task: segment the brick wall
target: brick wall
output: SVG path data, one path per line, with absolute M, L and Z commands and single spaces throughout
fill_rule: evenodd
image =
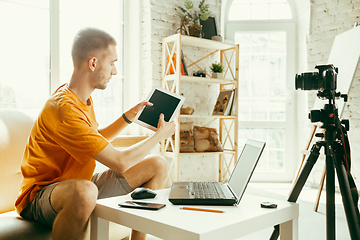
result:
M 314 65 L 327 63 L 334 39 L 338 35 L 353 28 L 354 23 L 360 21 L 360 0 L 311 0 L 309 5 L 310 13 L 310 19 L 309 26 L 306 19 L 307 11 L 300 11 L 309 3 L 304 3 L 305 1 L 296 0 L 298 14 L 299 54 L 303 57 L 299 59 L 299 72 L 308 71 L 314 71 Z M 356 179 L 360 174 L 360 136 L 359 138 L 360 114 L 360 65 L 358 67 L 350 89 L 349 99 L 344 110 L 343 117 L 350 120 L 350 129 L 349 133 L 352 161 L 352 173 Z M 308 182 L 315 186 L 319 183 L 324 163 L 324 160 L 319 159 L 312 172 Z M 308 93 L 308 111 L 313 107 L 316 97 L 316 91 L 312 91 Z M 306 38 L 306 53 L 305 55 L 304 42 Z M 301 145 L 305 146 L 305 141 L 300 141 Z M 360 187 L 360 178 L 356 182 Z M 306 128 L 306 126 L 302 126 L 300 129 Z M 304 60 L 304 55 L 308 59 Z M 305 30 L 308 25 L 308 31 Z M 300 111 L 297 112 L 300 116 Z M 305 68 L 307 62 L 307 68 Z M 304 109 L 302 105 L 301 109 Z

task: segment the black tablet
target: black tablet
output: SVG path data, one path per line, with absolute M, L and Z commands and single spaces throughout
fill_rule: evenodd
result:
M 145 100 L 153 103 L 153 106 L 146 106 L 141 110 L 137 114 L 133 122 L 157 132 L 157 127 L 159 119 L 160 114 L 163 113 L 164 115 L 164 121 L 168 122 L 172 121 L 176 114 L 180 109 L 185 99 L 184 97 L 172 92 L 162 88 L 155 86 L 151 91 L 149 95 Z

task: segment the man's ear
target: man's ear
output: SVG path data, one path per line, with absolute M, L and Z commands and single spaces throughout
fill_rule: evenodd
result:
M 97 64 L 97 58 L 95 57 L 91 57 L 88 62 L 89 66 L 88 64 L 90 70 L 93 71 L 95 71 Z

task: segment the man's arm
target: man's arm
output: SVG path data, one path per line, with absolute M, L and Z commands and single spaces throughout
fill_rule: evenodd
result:
M 165 139 L 170 137 L 174 133 L 175 129 L 175 122 L 165 122 L 163 113 L 162 115 L 161 113 L 158 125 L 158 129 L 156 133 L 150 137 L 124 150 L 118 150 L 114 148 L 111 144 L 108 144 L 100 153 L 96 154 L 93 158 L 115 171 L 122 173 L 131 167 L 143 160 L 144 158 L 158 142 Z
M 124 119 L 122 116 L 119 118 L 114 122 L 108 126 L 104 128 L 99 130 L 99 133 L 103 136 L 108 140 L 111 141 L 122 131 L 128 126 L 128 124 Z M 152 103 L 144 101 L 142 101 L 132 108 L 126 112 L 124 113 L 127 119 L 131 121 L 134 119 L 138 111 L 139 111 L 145 106 L 152 106 Z

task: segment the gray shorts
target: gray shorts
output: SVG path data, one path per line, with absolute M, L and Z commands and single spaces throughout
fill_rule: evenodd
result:
M 40 191 L 28 206 L 22 211 L 20 215 L 25 219 L 35 221 L 51 227 L 57 215 L 57 213 L 53 208 L 50 201 L 50 197 L 53 190 L 60 182 L 56 182 L 45 187 Z M 122 174 L 109 169 L 103 172 L 94 174 L 94 175 L 91 181 L 98 187 L 98 199 L 116 196 L 125 195 L 129 193 L 133 190 L 129 185 L 125 179 Z

